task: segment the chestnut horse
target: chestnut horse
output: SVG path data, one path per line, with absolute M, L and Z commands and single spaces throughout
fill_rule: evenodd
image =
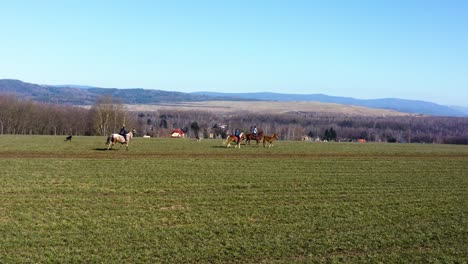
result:
M 118 143 L 125 144 L 126 148 L 127 151 L 128 149 L 128 144 L 129 142 L 133 137 L 137 130 L 133 129 L 128 133 L 126 135 L 127 141 L 125 141 L 125 139 L 122 135 L 115 133 L 109 136 L 105 144 L 108 144 L 108 150 L 110 150 L 113 146 L 114 144 Z
M 275 134 L 271 135 L 273 136 L 264 136 L 263 139 L 263 146 L 266 147 L 266 143 L 268 142 L 269 143 L 268 147 L 269 147 L 273 146 L 273 142 L 278 139 L 277 135 Z
M 250 140 L 256 140 L 257 144 L 259 144 L 259 143 L 263 138 L 263 131 L 261 131 L 257 134 L 257 138 L 256 139 L 254 134 L 247 134 L 245 135 L 246 143 L 246 144 L 250 144 Z
M 226 141 L 222 143 L 225 145 L 227 144 L 228 149 L 230 147 L 231 147 L 230 143 L 234 142 L 236 143 L 235 147 L 237 148 L 238 146 L 240 149 L 240 144 L 243 139 L 245 139 L 245 136 L 243 132 L 241 132 L 241 134 L 239 136 L 239 141 L 237 137 L 233 135 L 229 135 L 226 139 Z

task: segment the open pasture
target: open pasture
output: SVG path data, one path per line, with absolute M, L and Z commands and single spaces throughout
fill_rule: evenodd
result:
M 227 149 L 220 140 L 152 139 L 136 138 L 130 142 L 129 149 L 106 151 L 105 137 L 73 137 L 72 142 L 64 142 L 64 137 L 42 136 L 4 136 L 0 137 L 0 263 L 74 262 L 93 263 L 191 263 L 198 262 L 223 263 L 384 262 L 466 262 L 468 257 L 468 146 L 439 145 L 332 143 L 277 141 L 273 147 L 265 148 L 260 144 Z

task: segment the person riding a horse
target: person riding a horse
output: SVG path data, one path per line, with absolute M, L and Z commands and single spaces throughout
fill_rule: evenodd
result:
M 240 138 L 240 130 L 236 128 L 234 134 L 234 136 L 237 138 L 237 142 L 239 142 Z
M 252 135 L 253 134 L 255 139 L 259 138 L 258 137 L 258 131 L 256 126 L 254 126 L 252 131 Z
M 120 136 L 121 134 L 124 138 L 126 143 L 127 139 L 127 132 L 124 124 L 119 133 Z

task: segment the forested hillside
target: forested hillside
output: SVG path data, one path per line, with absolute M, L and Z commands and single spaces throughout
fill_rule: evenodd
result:
M 0 94 L 7 94 L 14 95 L 19 98 L 40 102 L 56 104 L 75 105 L 93 105 L 98 97 L 107 95 L 117 98 L 121 98 L 122 102 L 128 104 L 152 104 L 162 102 L 202 101 L 209 100 L 236 100 L 235 98 L 200 95 L 178 92 L 172 92 L 159 90 L 141 89 L 126 89 L 98 88 L 94 87 L 80 88 L 72 85 L 68 86 L 59 86 L 41 85 L 23 82 L 18 80 L 4 79 L 0 79 Z
M 111 96 L 115 98 L 121 98 L 122 103 L 127 104 L 152 104 L 209 101 L 249 101 L 306 102 L 332 103 L 337 105 L 358 106 L 376 109 L 383 109 L 416 114 L 421 114 L 439 116 L 468 116 L 466 109 L 455 107 L 444 106 L 430 102 L 414 100 L 407 100 L 394 98 L 378 99 L 370 99 L 366 100 L 344 97 L 331 96 L 320 94 L 289 94 L 267 93 L 213 93 L 209 92 L 187 93 L 148 89 L 135 88 L 131 89 L 102 88 L 85 86 L 69 85 L 54 86 L 48 85 L 41 85 L 23 82 L 18 80 L 4 79 L 0 79 L 0 94 L 12 94 L 19 98 L 32 100 L 38 102 L 57 104 L 74 105 L 93 105 L 98 97 L 103 96 Z
M 320 94 L 297 94 L 275 93 L 226 93 L 204 92 L 197 92 L 198 95 L 204 95 L 230 97 L 235 97 L 254 100 L 285 101 L 300 101 L 330 103 L 367 107 L 377 109 L 386 109 L 409 113 L 430 115 L 443 116 L 468 116 L 466 112 L 457 107 L 452 107 L 441 105 L 435 103 L 417 100 L 412 100 L 393 98 L 371 99 L 359 99 L 347 97 L 331 96 Z

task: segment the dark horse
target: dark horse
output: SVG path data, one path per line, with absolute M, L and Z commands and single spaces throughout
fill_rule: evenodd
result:
M 256 139 L 254 134 L 246 134 L 245 137 L 246 140 L 246 144 L 250 144 L 250 140 L 255 140 L 259 145 L 259 143 L 263 138 L 263 131 L 260 131 L 257 135 Z

